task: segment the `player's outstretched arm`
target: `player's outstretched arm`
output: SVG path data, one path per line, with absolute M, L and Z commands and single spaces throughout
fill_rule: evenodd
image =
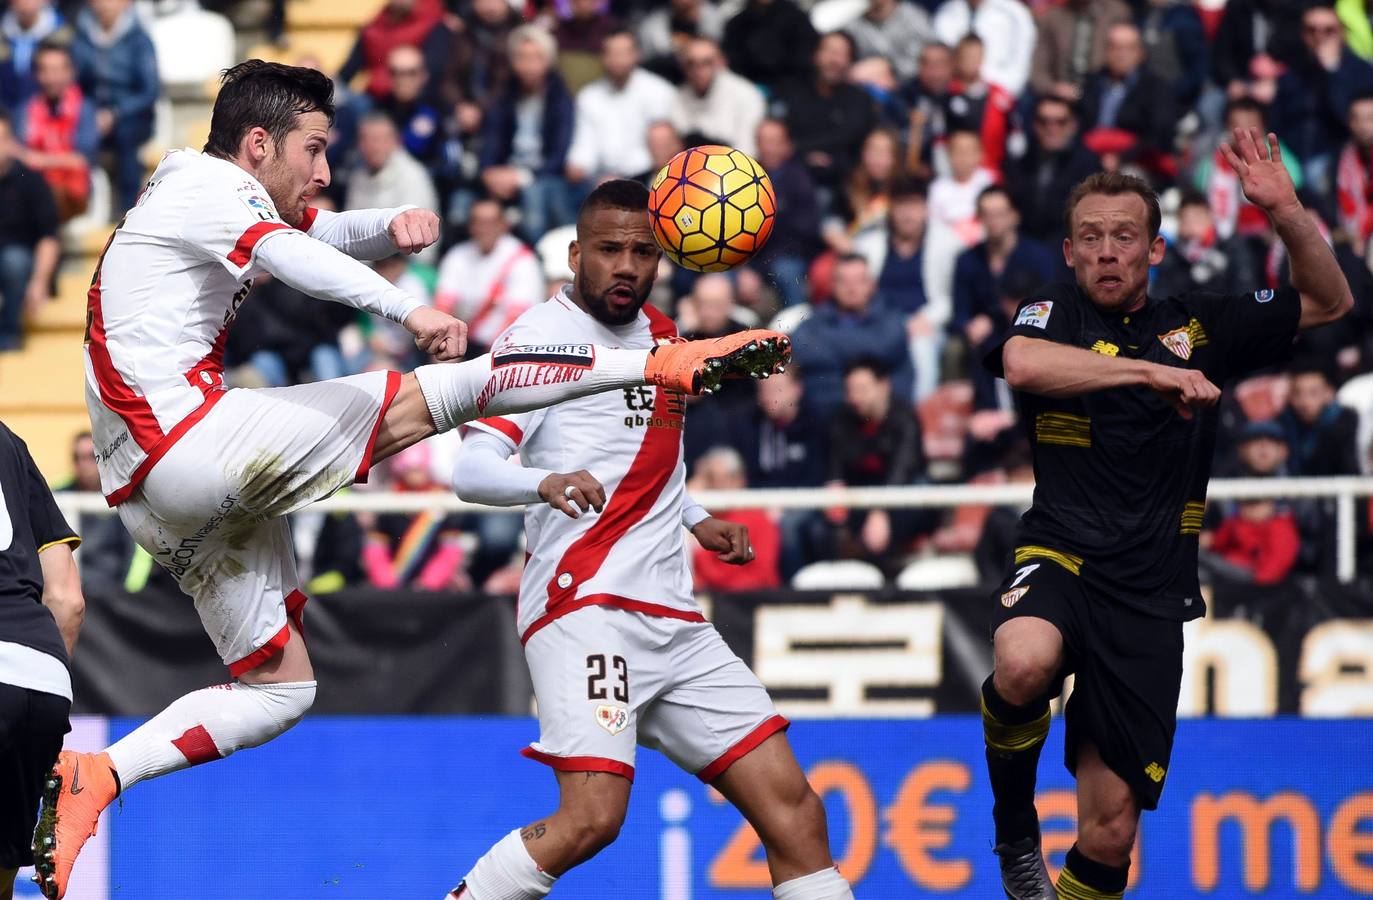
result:
M 70 544 L 58 543 L 45 548 L 38 554 L 44 582 L 42 601 L 52 614 L 61 634 L 69 656 L 73 653 L 84 617 L 85 605 L 78 571 Z
M 1107 389 L 1131 386 L 1144 386 L 1156 391 L 1175 407 L 1184 418 L 1191 418 L 1193 408 L 1213 405 L 1219 400 L 1220 390 L 1199 371 L 1160 365 L 1141 360 L 1109 356 L 1047 340 L 1016 335 L 1008 339 L 1002 350 L 1002 362 L 1006 380 L 1014 389 L 1052 398 L 1069 398 Z
M 1353 308 L 1353 296 L 1333 253 L 1297 197 L 1294 185 L 1284 165 L 1276 135 L 1271 133 L 1265 137 L 1256 129 L 1234 129 L 1231 143 L 1221 145 L 1222 154 L 1238 174 L 1245 196 L 1268 214 L 1278 236 L 1288 251 L 1291 264 L 1291 283 L 1301 296 L 1300 328 L 1307 329 L 1328 323 L 1342 317 Z
M 394 209 L 366 209 L 341 212 L 318 210 L 307 232 L 309 236 L 325 243 L 354 259 L 365 260 L 381 259 L 399 253 L 418 253 L 438 241 L 440 234 L 440 220 L 434 212 L 410 206 L 402 206 Z
M 287 284 L 311 296 L 334 301 L 383 316 L 403 326 L 413 335 L 420 349 L 442 361 L 461 359 L 466 347 L 466 326 L 459 320 L 431 308 L 392 285 L 371 269 L 327 244 L 297 232 L 282 230 L 273 233 L 259 242 L 255 257 L 261 267 Z

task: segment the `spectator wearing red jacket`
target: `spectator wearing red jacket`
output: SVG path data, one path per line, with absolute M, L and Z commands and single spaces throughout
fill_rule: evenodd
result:
M 780 570 L 781 536 L 779 526 L 764 509 L 742 509 L 720 513 L 716 518 L 746 525 L 754 555 L 753 561 L 741 566 L 722 562 L 718 554 L 697 545 L 691 553 L 696 590 L 730 592 L 775 589 L 780 585 Z M 740 490 L 747 487 L 743 460 L 736 450 L 718 446 L 704 454 L 697 462 L 691 485 L 691 490 Z
M 392 49 L 403 46 L 412 46 L 427 50 L 426 43 L 442 19 L 443 9 L 441 0 L 387 0 L 386 4 L 376 16 L 363 26 L 351 51 L 338 73 L 339 80 L 346 84 L 359 74 L 366 72 L 366 92 L 378 100 L 386 98 L 391 92 L 391 76 L 387 65 Z M 449 36 L 445 33 L 434 37 L 447 41 Z M 426 58 L 431 58 L 431 54 L 426 52 Z
M 90 167 L 95 158 L 100 140 L 94 105 L 84 95 L 76 82 L 76 70 L 69 50 L 64 44 L 42 43 L 35 52 L 33 66 L 38 90 L 26 105 L 16 125 L 24 147 L 21 158 L 28 167 L 41 173 L 52 189 L 57 204 L 60 222 L 64 222 L 86 210 L 90 193 Z
M 1236 514 L 1224 520 L 1212 539 L 1210 550 L 1235 565 L 1251 573 L 1255 584 L 1268 585 L 1283 582 L 1295 564 L 1300 546 L 1298 529 L 1291 511 L 1279 508 L 1273 499 L 1264 499 L 1240 503 Z

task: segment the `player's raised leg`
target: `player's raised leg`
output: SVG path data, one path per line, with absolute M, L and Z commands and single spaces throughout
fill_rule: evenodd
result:
M 851 889 L 834 864 L 830 851 L 824 806 L 811 787 L 796 760 L 784 733 L 776 732 L 733 764 L 711 783 L 745 816 L 757 833 L 765 850 L 777 900 L 853 900 Z
M 982 712 L 987 765 L 994 798 L 993 814 L 996 832 L 995 851 L 1000 858 L 1003 888 L 1011 900 L 1039 900 L 1056 896 L 1041 851 L 1039 823 L 1034 803 L 1038 761 L 1050 726 L 1049 692 L 1063 661 L 1063 639 L 1057 627 L 1045 619 L 1025 616 L 1010 619 L 998 627 L 994 637 L 995 670 L 982 686 Z
M 662 344 L 651 349 L 620 349 L 587 344 L 509 346 L 464 363 L 426 365 L 402 377 L 399 392 L 383 418 L 373 459 L 380 461 L 420 440 L 478 418 L 526 412 L 601 392 L 648 384 L 692 394 L 713 393 L 726 377 L 766 377 L 784 368 L 790 357 L 790 343 L 786 335 L 764 330 L 750 330 L 714 339 Z

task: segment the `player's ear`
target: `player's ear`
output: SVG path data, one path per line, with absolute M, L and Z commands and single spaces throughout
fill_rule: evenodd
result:
M 1075 268 L 1072 255 L 1072 246 L 1071 237 L 1065 237 L 1063 243 L 1062 247 L 1065 263 L 1069 269 Z
M 568 266 L 571 272 L 575 275 L 579 273 L 580 249 L 579 241 L 575 239 L 569 243 L 568 250 Z
M 269 132 L 261 126 L 254 126 L 245 134 L 243 150 L 249 161 L 255 163 L 260 163 L 264 161 L 273 149 L 272 138 Z
M 1149 256 L 1149 265 L 1154 266 L 1160 265 L 1163 260 L 1166 248 L 1166 240 L 1160 235 L 1155 235 L 1151 242 Z

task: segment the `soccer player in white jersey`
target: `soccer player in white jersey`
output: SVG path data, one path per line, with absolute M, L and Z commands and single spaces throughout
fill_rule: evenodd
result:
M 317 72 L 252 60 L 226 71 L 204 152 L 169 152 L 105 248 L 90 289 L 85 363 L 86 389 L 103 489 L 133 537 L 168 569 L 191 599 L 235 682 L 188 694 L 101 754 L 64 753 L 48 784 L 45 802 L 57 810 L 34 835 L 40 887 L 50 899 L 63 896 L 76 855 L 117 793 L 140 781 L 261 744 L 293 726 L 312 705 L 316 685 L 302 630 L 302 605 L 286 515 L 355 481 L 365 480 L 372 464 L 434 433 L 483 415 L 513 413 L 608 389 L 660 384 L 693 391 L 712 390 L 728 374 L 768 374 L 788 354 L 785 338 L 762 331 L 733 341 L 630 350 L 557 340 L 544 347 L 517 347 L 456 365 L 426 365 L 407 375 L 380 371 L 292 388 L 225 390 L 221 363 L 226 336 L 255 276 L 265 272 L 313 296 L 351 305 L 390 318 L 413 333 L 418 346 L 440 360 L 458 360 L 466 349 L 464 324 L 409 297 L 357 260 L 420 250 L 436 241 L 439 222 L 433 212 L 413 209 L 316 212 L 307 203 L 330 182 L 324 153 L 333 112 L 331 81 Z
M 454 488 L 462 498 L 494 505 L 526 504 L 527 559 L 520 587 L 518 624 L 538 703 L 540 737 L 522 753 L 553 768 L 561 791 L 558 811 L 496 842 L 448 897 L 464 900 L 533 900 L 547 895 L 558 877 L 613 842 L 623 821 L 634 776 L 636 744 L 657 750 L 720 791 L 750 822 L 764 843 L 777 900 L 852 900 L 851 890 L 830 857 L 824 807 L 806 780 L 783 734 L 786 726 L 761 683 L 705 619 L 696 601 L 682 535 L 684 526 L 726 562 L 745 565 L 754 558 L 746 527 L 714 518 L 686 495 L 682 445 L 685 405 L 682 393 L 660 387 L 636 387 L 581 398 L 529 413 L 489 416 L 470 424 L 455 467 Z M 598 186 L 580 210 L 569 262 L 576 279 L 569 288 L 520 316 L 498 340 L 496 347 L 563 340 L 645 349 L 677 336 L 672 321 L 645 303 L 660 258 L 645 210 L 648 192 L 636 182 L 616 180 Z M 621 272 L 626 256 L 635 272 L 636 291 L 628 292 Z M 522 466 L 507 461 L 518 451 Z

